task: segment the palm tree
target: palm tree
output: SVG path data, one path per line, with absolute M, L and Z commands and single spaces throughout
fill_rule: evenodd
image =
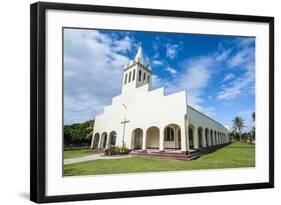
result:
M 255 112 L 253 112 L 251 116 L 252 116 L 252 121 L 255 122 Z
M 244 121 L 241 117 L 236 116 L 238 117 L 235 117 L 233 121 L 232 120 L 233 124 L 233 128 L 232 128 L 234 132 L 238 133 L 239 135 L 239 139 L 241 143 L 242 128 L 243 130 L 244 126 L 245 128 Z
M 252 128 L 252 132 L 251 130 L 252 134 L 252 140 L 255 140 L 255 124 Z M 254 124 L 255 122 L 255 112 L 253 112 L 251 116 L 252 116 L 252 120 Z
M 87 132 L 90 132 L 86 135 L 86 139 L 91 139 L 93 134 L 93 132 L 94 120 L 92 121 L 90 121 L 88 127 L 86 128 Z

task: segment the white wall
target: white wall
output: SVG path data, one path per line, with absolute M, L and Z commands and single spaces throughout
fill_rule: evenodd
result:
M 0 174 L 0 204 L 35 204 L 28 201 L 29 185 L 29 4 L 35 1 L 12 0 L 1 2 L 0 13 L 1 24 L 0 41 L 1 48 L 0 53 L 1 58 L 0 63 L 0 94 L 1 92 L 0 109 L 1 142 L 0 157 L 1 165 Z M 279 1 L 238 0 L 232 1 L 218 0 L 206 1 L 202 0 L 190 1 L 172 0 L 174 1 L 163 1 L 139 0 L 135 1 L 125 0 L 97 0 L 93 1 L 89 0 L 84 0 L 83 3 L 106 4 L 120 6 L 129 6 L 196 11 L 203 11 L 227 13 L 247 14 L 258 15 L 270 15 L 276 17 L 276 56 L 280 56 L 281 17 Z M 257 204 L 267 204 L 270 202 L 280 201 L 281 184 L 280 174 L 276 174 L 276 188 L 275 189 L 242 191 L 216 193 L 191 194 L 187 195 L 149 197 L 107 200 L 64 203 L 57 204 L 108 204 L 133 204 L 137 205 L 150 204 L 214 204 L 218 205 Z M 281 112 L 280 108 L 281 102 L 281 96 L 280 92 L 276 92 L 276 109 L 275 113 L 277 125 L 281 123 Z M 281 149 L 276 149 L 275 152 L 276 173 L 281 172 Z M 281 69 L 276 69 L 276 87 L 277 88 L 281 87 Z M 276 129 L 276 148 L 280 147 L 281 141 L 281 132 Z M 276 58 L 275 68 L 281 68 L 280 58 Z M 62 2 L 72 2 L 81 3 L 81 1 L 63 0 L 59 0 Z
M 129 90 L 125 90 L 122 94 L 113 98 L 112 105 L 105 106 L 104 112 L 95 118 L 94 133 L 101 133 L 105 132 L 109 133 L 113 130 L 117 132 L 117 140 L 116 142 L 118 146 L 122 145 L 123 133 L 123 124 L 120 123 L 125 119 L 130 122 L 126 123 L 124 140 L 126 146 L 132 149 L 132 134 L 135 129 L 139 128 L 143 130 L 143 136 L 146 137 L 146 131 L 152 126 L 158 127 L 160 131 L 159 136 L 164 133 L 164 128 L 170 124 L 176 124 L 184 130 L 185 116 L 187 110 L 186 105 L 186 92 L 184 91 L 168 95 L 164 95 L 164 89 L 162 88 L 148 91 L 149 84 L 147 84 L 140 87 Z M 128 108 L 124 109 L 123 103 Z

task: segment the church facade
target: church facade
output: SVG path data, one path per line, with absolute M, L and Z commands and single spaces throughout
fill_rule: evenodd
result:
M 188 96 L 186 91 L 165 95 L 165 87 L 151 90 L 152 78 L 152 69 L 144 59 L 141 46 L 139 48 L 135 59 L 130 61 L 124 68 L 124 72 L 122 86 L 122 91 L 119 96 L 113 97 L 112 104 L 105 107 L 104 112 L 96 117 L 95 120 L 91 145 L 91 149 L 105 149 L 111 146 L 125 146 L 132 150 L 141 150 L 145 151 L 150 149 L 162 151 L 167 150 L 177 150 L 185 152 L 202 148 L 225 144 L 229 142 L 228 130 L 222 125 L 213 119 L 207 116 L 188 105 Z

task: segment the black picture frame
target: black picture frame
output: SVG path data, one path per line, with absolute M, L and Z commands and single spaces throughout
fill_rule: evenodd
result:
M 117 198 L 149 196 L 206 192 L 253 189 L 268 188 L 274 188 L 274 17 L 239 15 L 182 11 L 136 8 L 118 7 L 89 5 L 57 3 L 39 2 L 31 5 L 30 10 L 30 200 L 39 203 L 68 201 L 85 200 L 91 200 Z M 45 153 L 46 131 L 45 123 L 46 109 L 46 95 L 45 90 L 46 86 L 45 75 L 46 74 L 45 61 L 46 9 L 76 11 L 129 14 L 133 14 L 151 16 L 159 16 L 188 18 L 201 19 L 226 20 L 268 23 L 269 27 L 269 119 L 269 181 L 261 183 L 237 184 L 214 186 L 163 189 L 151 190 L 129 191 L 67 195 L 51 196 L 46 196 L 46 192 L 45 187 L 46 183 L 45 179 L 46 173 L 45 159 L 46 155 Z

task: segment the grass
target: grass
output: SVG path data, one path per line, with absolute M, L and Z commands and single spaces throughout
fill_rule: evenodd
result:
M 94 153 L 92 153 L 87 149 L 80 149 L 76 150 L 65 150 L 64 153 L 64 159 L 77 158 L 87 156 L 92 154 Z
M 227 168 L 250 167 L 255 167 L 255 145 L 252 145 L 245 143 L 236 142 L 231 144 L 212 153 L 203 156 L 196 160 L 188 161 L 173 160 L 149 157 L 141 157 L 137 156 L 135 157 L 118 159 L 102 160 L 97 160 L 73 164 L 65 165 L 64 168 L 64 176 L 86 175 L 107 174 L 127 173 L 169 171 L 186 170 L 209 169 Z

